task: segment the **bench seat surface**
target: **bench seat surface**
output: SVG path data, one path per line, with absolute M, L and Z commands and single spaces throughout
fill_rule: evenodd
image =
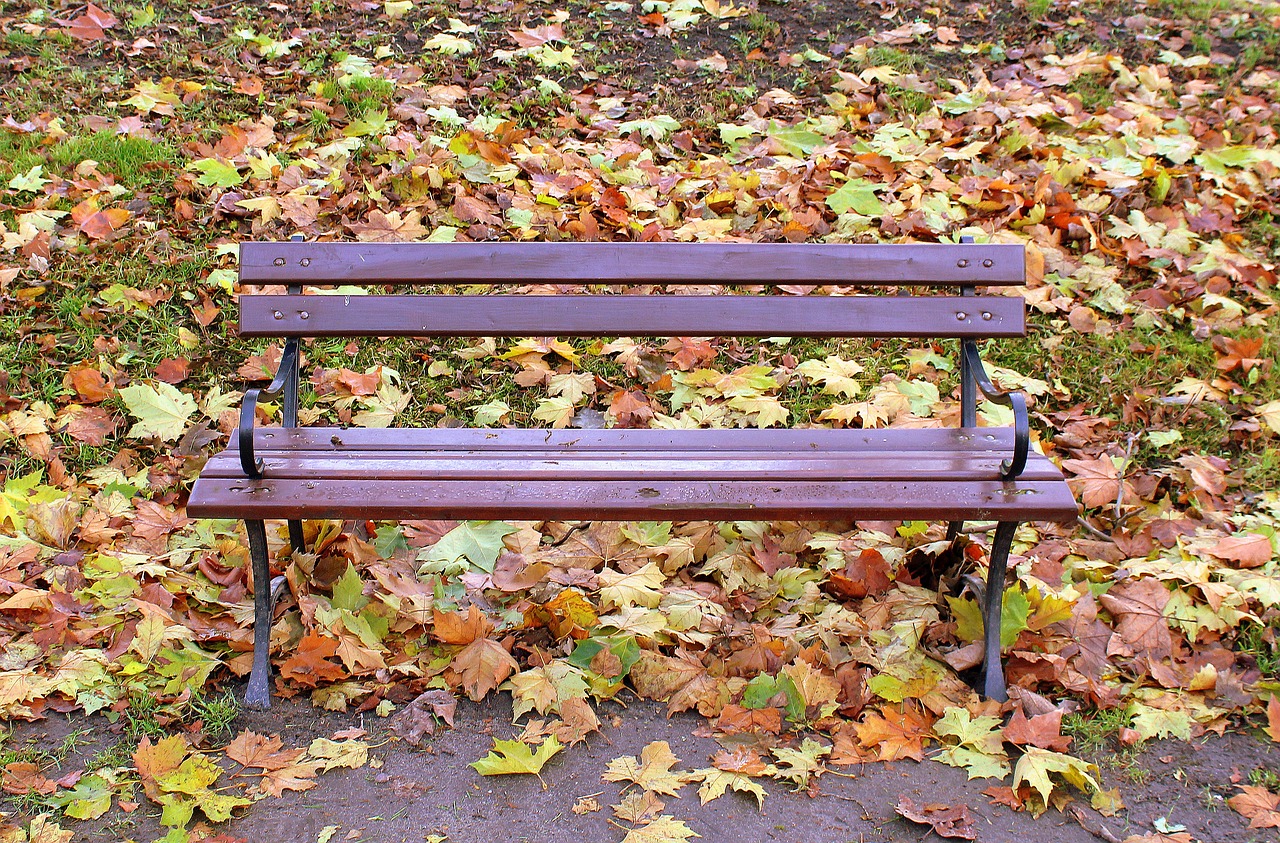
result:
M 1012 454 L 1013 436 L 1009 429 L 775 430 L 596 430 L 263 428 L 256 433 L 255 452 L 264 462 L 264 478 L 246 479 L 235 444 L 209 460 L 189 497 L 188 515 L 213 518 L 762 520 L 767 519 L 1020 520 L 1073 521 L 1079 509 L 1056 466 L 1033 450 L 1022 475 L 1009 483 L 999 479 L 1000 462 Z

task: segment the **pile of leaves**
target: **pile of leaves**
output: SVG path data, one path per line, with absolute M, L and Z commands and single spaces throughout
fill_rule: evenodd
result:
M 1022 526 L 1001 630 L 1013 700 L 1007 708 L 980 701 L 965 682 L 980 660 L 981 615 L 963 583 L 984 568 L 984 526 L 950 544 L 938 524 L 309 522 L 306 555 L 271 546 L 290 588 L 272 631 L 277 694 L 331 709 L 398 713 L 405 741 L 421 741 L 456 699 L 509 691 L 526 732 L 477 764 L 480 773 L 530 772 L 600 727 L 591 704 L 630 691 L 708 716 L 720 734 L 754 736 L 704 768 L 680 773 L 663 745 L 611 765 L 605 777 L 639 786 L 616 813 L 653 839 L 688 839 L 658 798 L 695 782 L 704 801 L 734 788 L 762 799 L 761 776 L 813 791 L 827 765 L 928 757 L 994 780 L 991 799 L 1037 813 L 1080 794 L 1106 814 L 1121 804 L 1061 731 L 1067 707 L 1122 711 L 1124 742 L 1216 732 L 1276 704 L 1280 577 L 1275 195 L 1280 188 L 1280 73 L 1248 55 L 1244 34 L 1276 26 L 1277 10 L 1260 3 L 1208 19 L 1203 39 L 1153 9 L 1115 22 L 1133 37 L 1117 47 L 1080 36 L 1094 21 L 1054 10 L 1015 48 L 988 40 L 981 19 L 954 27 L 868 16 L 864 32 L 833 31 L 813 45 L 766 25 L 777 9 L 698 0 L 504 12 L 434 9 L 407 2 L 342 4 L 342 21 L 281 6 L 250 20 L 221 5 L 185 12 L 119 4 L 6 9 L 0 17 L 5 88 L 27 88 L 0 125 L 0 313 L 6 365 L 0 375 L 0 717 L 32 720 L 71 710 L 121 719 L 143 697 L 180 711 L 194 693 L 248 673 L 253 590 L 240 526 L 184 516 L 188 485 L 235 425 L 241 386 L 271 377 L 280 349 L 234 340 L 237 242 L 292 236 L 369 241 L 531 239 L 933 241 L 972 236 L 1027 245 L 1032 338 L 989 350 L 997 382 L 1031 395 L 1038 447 L 1061 464 L 1084 508 L 1078 527 Z M 532 338 L 435 344 L 310 343 L 304 424 L 725 427 L 955 425 L 957 372 L 948 344 Z M 143 743 L 129 761 L 54 780 L 18 761 L 4 769 L 4 789 L 77 819 L 150 799 L 180 841 L 254 800 L 305 786 L 356 747 L 284 750 L 276 739 L 244 733 L 223 751 L 255 780 L 220 789 L 221 768 L 179 736 Z M 611 38 L 633 38 L 652 54 L 689 44 L 649 90 L 593 52 Z M 1276 822 L 1276 794 L 1254 787 L 1230 803 L 1259 827 Z M 57 94 L 40 69 L 53 56 L 72 64 L 93 83 Z M 903 801 L 903 817 L 963 829 L 964 817 Z M 9 839 L 63 840 L 50 817 Z M 1009 424 L 1000 407 L 982 405 L 983 424 Z M 681 91 L 720 110 L 680 110 Z M 911 49 L 933 57 L 933 70 L 904 59 Z M 725 32 L 746 40 L 729 60 Z

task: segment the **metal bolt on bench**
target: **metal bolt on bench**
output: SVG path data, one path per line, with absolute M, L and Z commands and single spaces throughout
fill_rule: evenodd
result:
M 1023 247 L 1000 244 L 819 245 L 815 244 L 543 243 L 394 244 L 292 242 L 241 244 L 241 282 L 250 285 L 286 285 L 286 294 L 241 296 L 241 335 L 286 338 L 279 372 L 269 387 L 245 392 L 239 428 L 228 449 L 210 459 L 191 491 L 188 515 L 245 520 L 255 585 L 254 657 L 246 704 L 269 707 L 269 651 L 273 596 L 264 519 L 285 519 L 293 549 L 304 550 L 302 519 L 571 519 L 578 520 L 857 519 L 946 520 L 953 538 L 966 520 L 997 520 L 983 602 L 985 631 L 982 694 L 1006 699 L 999 634 L 1008 555 L 1017 525 L 1026 520 L 1074 521 L 1078 508 L 1060 472 L 1046 457 L 1030 450 L 1026 398 L 996 389 L 983 368 L 976 340 L 1025 335 L 1024 301 L 1016 296 L 978 296 L 976 286 L 1018 286 L 1025 280 Z M 961 340 L 961 428 L 953 429 L 650 430 L 376 429 L 298 428 L 299 340 L 305 337 L 550 336 L 777 336 L 955 338 Z M 565 284 L 786 284 L 959 288 L 960 295 L 715 295 L 436 295 L 309 296 L 302 285 Z M 977 394 L 1012 409 L 1013 428 L 978 428 Z M 265 396 L 282 402 L 282 428 L 257 429 L 256 405 Z

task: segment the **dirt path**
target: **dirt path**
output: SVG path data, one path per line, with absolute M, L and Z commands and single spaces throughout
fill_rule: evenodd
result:
M 371 762 L 360 769 L 337 769 L 321 775 L 314 789 L 259 801 L 245 816 L 220 826 L 217 841 L 325 841 L 510 843 L 617 843 L 631 827 L 611 812 L 627 790 L 600 777 L 612 759 L 639 754 L 652 741 L 667 741 L 683 770 L 705 767 L 722 745 L 709 736 L 705 719 L 687 713 L 667 719 L 664 705 L 645 700 L 601 706 L 602 731 L 563 751 L 543 769 L 542 782 L 532 776 L 483 777 L 468 765 L 488 753 L 494 738 L 511 738 L 522 729 L 510 723 L 511 700 L 503 693 L 478 704 L 460 703 L 454 729 L 445 729 L 416 749 L 389 733 L 389 719 L 321 711 L 305 701 L 279 701 L 270 712 L 242 712 L 231 728 L 281 736 L 285 747 L 297 747 L 355 726 L 366 729 Z M 1132 836 L 1170 843 L 1263 843 L 1274 839 L 1272 830 L 1252 829 L 1223 803 L 1250 769 L 1280 770 L 1280 750 L 1249 735 L 1230 734 L 1194 742 L 1157 741 L 1115 763 L 1113 751 L 1098 753 L 1104 788 L 1118 787 L 1127 808 L 1109 819 L 1089 809 L 1084 798 L 1035 818 L 994 803 L 982 790 L 1001 783 L 990 779 L 967 780 L 964 771 L 929 761 L 843 766 L 821 776 L 807 792 L 793 792 L 771 780 L 758 779 L 768 793 L 759 811 L 753 795 L 731 792 L 703 806 L 694 784 L 684 786 L 678 799 L 662 795 L 663 813 L 683 822 L 705 843 L 784 841 L 795 843 L 869 843 L 941 839 L 895 814 L 894 807 L 904 795 L 917 802 L 967 806 L 980 842 L 1087 843 Z M 76 825 L 75 843 L 157 839 L 163 835 L 158 812 L 146 803 L 128 815 L 115 808 L 97 822 Z M 104 720 L 95 717 L 75 752 L 61 766 L 69 772 L 116 740 Z M 34 740 L 53 747 L 70 733 L 66 720 L 18 726 L 13 744 Z M 1142 837 L 1164 828 L 1171 836 Z M 20 808 L 7 799 L 3 811 Z

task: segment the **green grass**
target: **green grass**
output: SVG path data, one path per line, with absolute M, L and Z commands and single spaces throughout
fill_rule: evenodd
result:
M 919 71 L 927 66 L 927 59 L 918 52 L 909 52 L 905 50 L 886 46 L 878 46 L 868 49 L 863 64 L 868 67 L 887 66 L 901 73 L 911 73 Z
M 1091 113 L 1103 110 L 1116 102 L 1114 96 L 1101 75 L 1094 73 L 1083 73 L 1067 86 L 1067 91 L 1076 94 L 1080 99 L 1084 110 Z
M 1096 754 L 1108 748 L 1120 729 L 1129 726 L 1129 715 L 1122 709 L 1113 709 L 1076 712 L 1065 715 L 1062 721 L 1062 732 L 1073 739 L 1073 752 L 1089 755 Z
M 70 177 L 81 162 L 88 160 L 97 161 L 101 170 L 114 176 L 119 184 L 133 191 L 160 186 L 172 180 L 171 172 L 177 167 L 179 157 L 176 149 L 167 141 L 115 135 L 109 132 L 99 132 L 82 136 L 70 136 L 51 146 L 42 147 L 37 134 L 23 135 L 0 131 L 0 181 L 6 181 L 14 175 L 27 172 L 35 165 L 43 165 L 45 177 L 54 172 Z
M 1264 678 L 1273 680 L 1280 679 L 1280 645 L 1277 641 L 1280 631 L 1276 625 L 1268 626 L 1249 622 L 1241 630 L 1236 639 L 1234 649 L 1239 653 L 1252 657 L 1258 669 Z

